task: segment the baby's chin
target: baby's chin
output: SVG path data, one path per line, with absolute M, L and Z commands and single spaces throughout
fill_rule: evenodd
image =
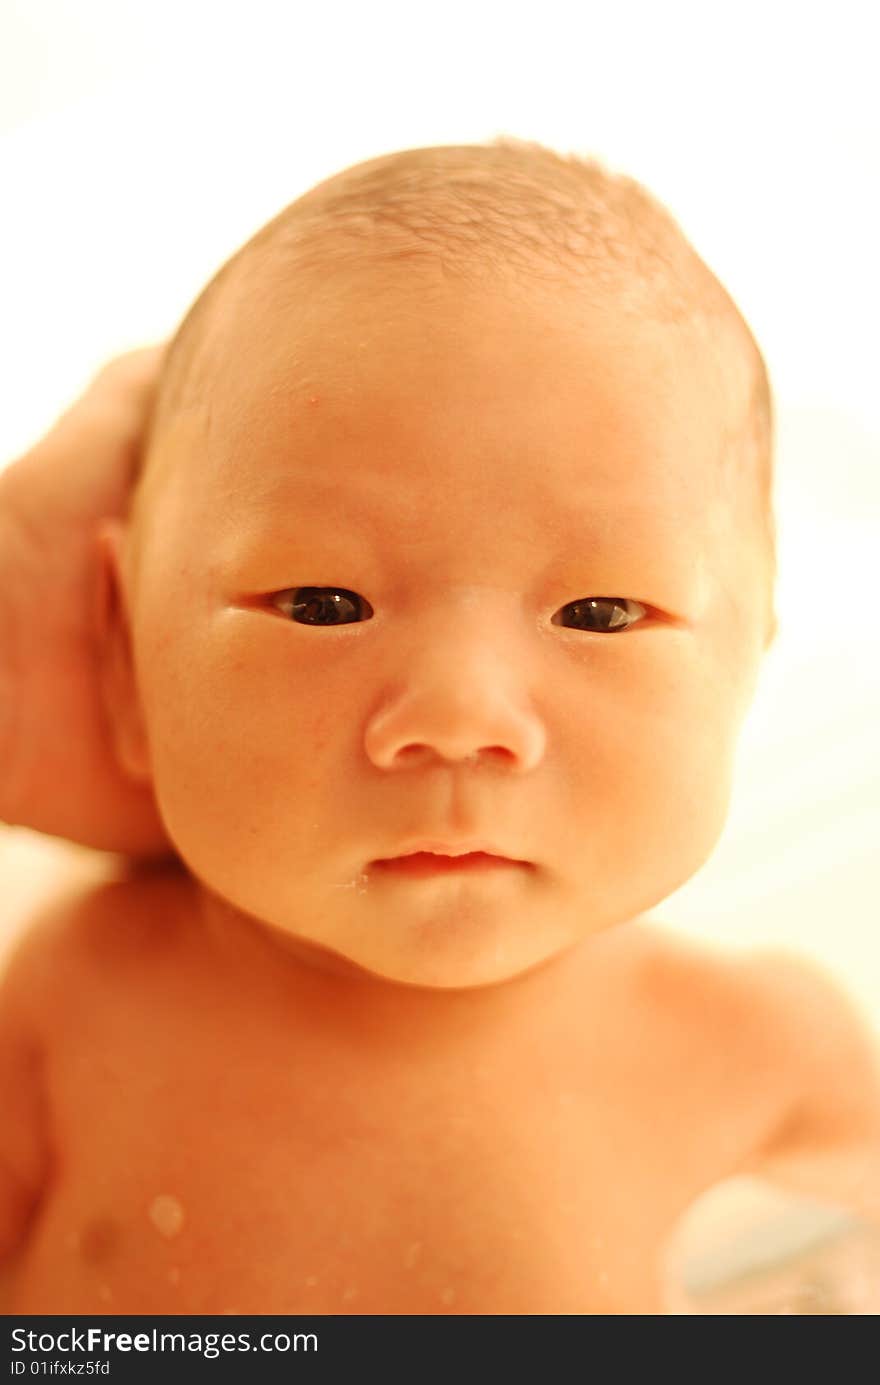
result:
M 394 923 L 372 920 L 370 926 L 345 928 L 338 920 L 332 936 L 318 937 L 285 921 L 274 921 L 247 912 L 200 881 L 193 881 L 201 898 L 200 907 L 219 943 L 245 965 L 249 955 L 271 955 L 274 965 L 289 963 L 292 972 L 378 986 L 418 988 L 436 992 L 469 990 L 501 986 L 546 965 L 570 949 L 579 940 L 562 927 L 551 931 L 546 918 L 539 922 L 520 917 L 518 927 L 506 929 L 502 921 L 488 931 L 475 925 L 476 920 L 464 917 L 434 918 L 428 927 L 425 919 L 397 917 Z

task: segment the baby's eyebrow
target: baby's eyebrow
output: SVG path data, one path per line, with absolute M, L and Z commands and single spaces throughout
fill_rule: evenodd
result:
M 297 506 L 290 509 L 271 507 L 249 521 L 237 524 L 221 560 L 222 565 L 245 566 L 269 557 L 273 564 L 283 558 L 296 565 L 317 563 L 322 567 L 367 563 L 370 568 L 400 565 L 402 570 L 425 569 L 440 577 L 446 569 L 461 571 L 463 553 L 476 564 L 497 562 L 525 581 L 566 580 L 601 571 L 604 580 L 650 585 L 662 577 L 662 587 L 692 588 L 698 572 L 702 572 L 706 555 L 693 553 L 673 525 L 652 523 L 642 507 L 640 523 L 619 515 L 614 523 L 605 512 L 590 522 L 569 514 L 561 525 L 526 516 L 527 523 L 513 526 L 508 515 L 497 541 L 465 525 L 454 533 L 428 532 L 425 527 L 406 523 L 399 514 L 377 513 L 371 507 L 361 514 L 322 511 L 322 506 Z
M 255 487 L 242 509 L 252 511 L 255 523 L 274 530 L 277 520 L 286 525 L 289 516 L 292 530 L 301 529 L 303 519 L 348 526 L 353 536 L 367 532 L 381 536 L 399 537 L 403 523 L 413 518 L 413 500 L 419 509 L 422 496 L 407 494 L 393 479 L 380 474 L 367 486 L 361 476 L 357 481 L 331 484 L 318 479 L 293 475 L 265 488 Z M 533 504 L 506 511 L 504 518 L 507 525 L 514 514 L 522 516 L 535 532 L 569 535 L 575 543 L 586 537 L 597 543 L 619 531 L 622 536 L 638 527 L 648 534 L 665 520 L 659 507 L 641 498 L 609 495 L 607 490 L 597 490 L 588 495 L 566 492 L 552 510 L 544 498 L 538 497 Z
M 274 504 L 261 508 L 257 514 L 242 518 L 237 528 L 235 548 L 244 551 L 293 545 L 370 548 L 389 554 L 397 549 L 428 551 L 433 544 L 443 547 L 444 534 L 429 530 L 396 507 L 310 504 L 299 500 L 289 508 Z M 522 510 L 519 524 L 509 512 L 503 516 L 505 542 L 509 547 L 518 542 L 534 555 L 542 550 L 559 558 L 619 553 L 624 539 L 630 545 L 636 528 L 647 539 L 647 528 L 624 517 L 569 515 L 552 521 L 542 511 L 537 518 Z M 465 546 L 474 530 L 463 515 L 459 542 Z M 447 541 L 453 536 L 446 530 Z

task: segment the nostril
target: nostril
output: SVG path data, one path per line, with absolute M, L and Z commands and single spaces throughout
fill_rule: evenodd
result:
M 417 763 L 428 758 L 434 758 L 451 764 L 474 765 L 489 758 L 493 760 L 508 761 L 515 759 L 514 753 L 504 746 L 496 745 L 478 749 L 461 750 L 451 745 L 444 745 L 438 742 L 435 746 L 424 743 L 413 743 L 399 748 L 392 758 L 398 762 Z
M 542 760 L 546 740 L 544 727 L 538 716 L 507 701 L 501 694 L 486 693 L 485 705 L 478 700 L 450 705 L 449 698 L 405 697 L 371 716 L 364 732 L 364 748 L 369 758 L 380 769 L 413 769 L 441 764 L 448 766 L 528 771 L 534 769 Z

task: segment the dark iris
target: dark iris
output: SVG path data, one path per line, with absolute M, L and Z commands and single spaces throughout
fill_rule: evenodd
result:
M 352 623 L 371 618 L 374 613 L 366 599 L 347 589 L 320 587 L 300 587 L 293 589 L 283 604 L 289 609 L 290 618 L 302 624 L 317 626 L 327 626 Z M 584 598 L 567 604 L 552 619 L 553 624 L 564 625 L 594 633 L 616 633 L 627 629 L 644 616 L 644 607 L 626 598 Z M 636 608 L 633 615 L 629 610 L 630 606 Z
M 363 619 L 369 619 L 373 612 L 367 601 L 356 593 L 343 589 L 315 587 L 301 587 L 293 590 L 293 599 L 290 605 L 290 617 L 300 623 L 311 625 L 332 625 L 350 623 Z
M 641 617 L 637 614 L 631 617 L 626 608 L 632 604 L 639 612 L 644 610 L 637 602 L 631 602 L 626 598 L 585 598 L 567 604 L 551 621 L 556 624 L 569 624 L 562 619 L 565 613 L 570 613 L 573 626 L 592 632 L 611 633 L 627 629 Z

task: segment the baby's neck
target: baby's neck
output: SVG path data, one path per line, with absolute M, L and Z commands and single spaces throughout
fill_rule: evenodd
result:
M 189 880 L 195 895 L 193 906 L 204 945 L 224 971 L 277 995 L 286 992 L 291 1005 L 308 1007 L 339 1024 L 418 1028 L 457 1029 L 464 1024 L 496 1028 L 508 1022 L 521 1027 L 531 1013 L 540 1018 L 571 989 L 576 993 L 586 1032 L 595 1024 L 598 1033 L 604 1026 L 609 1007 L 612 982 L 644 930 L 637 919 L 577 944 L 528 971 L 496 984 L 463 988 L 434 988 L 397 982 L 375 974 L 320 946 L 291 936 L 228 905 L 194 880 Z

